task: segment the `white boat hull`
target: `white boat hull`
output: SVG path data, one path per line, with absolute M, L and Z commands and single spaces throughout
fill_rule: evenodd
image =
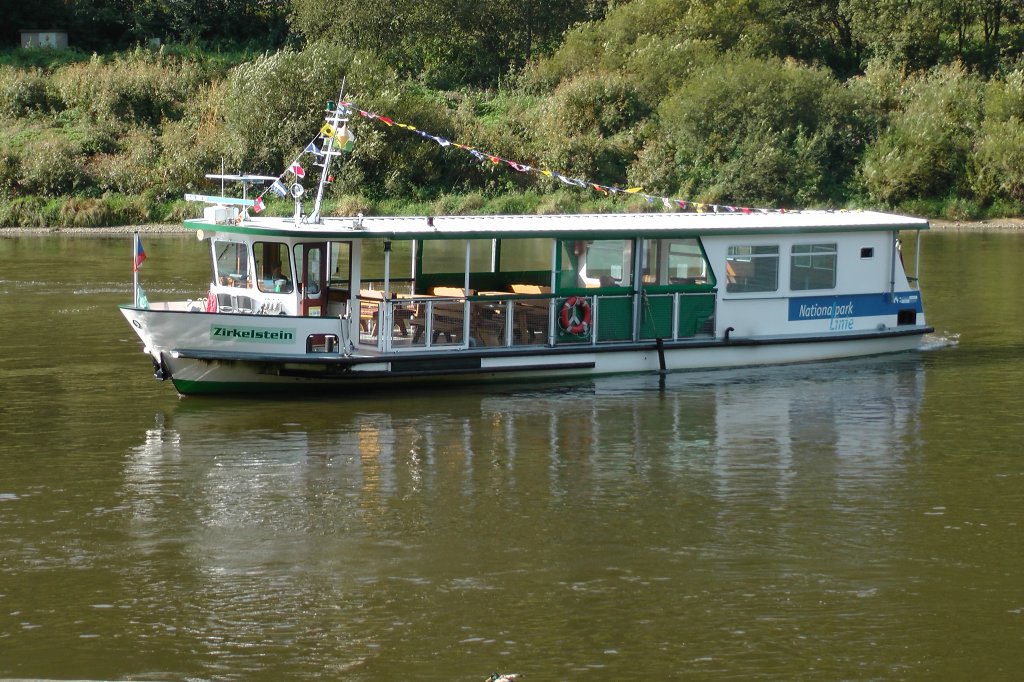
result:
M 660 347 L 654 341 L 637 344 L 587 344 L 470 350 L 442 349 L 383 354 L 370 351 L 344 353 L 344 346 L 333 352 L 307 352 L 306 339 L 311 334 L 342 335 L 342 319 L 233 315 L 123 307 L 122 311 L 144 343 L 160 378 L 169 378 L 181 394 L 213 393 L 310 392 L 368 386 L 558 379 L 612 374 L 691 370 L 811 362 L 914 350 L 921 344 L 930 327 L 911 326 L 861 333 L 754 338 L 704 338 L 664 344 Z

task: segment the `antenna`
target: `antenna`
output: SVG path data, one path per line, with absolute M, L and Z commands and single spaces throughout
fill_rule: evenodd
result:
M 320 223 L 320 209 L 327 180 L 332 156 L 341 154 L 334 151 L 335 138 L 332 134 L 327 141 L 327 147 L 324 151 L 325 157 L 321 175 L 312 212 L 308 217 L 307 222 L 314 223 Z M 346 114 L 342 114 L 340 104 L 343 100 L 348 75 L 343 75 L 341 86 L 336 102 L 327 104 L 326 120 L 336 131 L 339 123 L 346 125 L 349 119 Z

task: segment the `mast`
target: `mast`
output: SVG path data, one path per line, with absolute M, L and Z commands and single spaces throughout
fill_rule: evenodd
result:
M 328 138 L 326 148 L 322 151 L 325 156 L 312 213 L 307 218 L 308 223 L 317 223 L 321 221 L 320 212 L 323 196 L 328 177 L 332 157 L 341 155 L 341 151 L 334 151 L 335 135 L 324 136 Z M 347 76 L 342 79 L 341 88 L 336 102 L 329 102 L 326 109 L 325 122 L 337 132 L 347 125 L 349 118 L 348 110 L 341 105 L 344 94 Z

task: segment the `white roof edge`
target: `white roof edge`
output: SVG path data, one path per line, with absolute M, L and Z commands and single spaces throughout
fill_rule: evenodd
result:
M 442 238 L 463 235 L 550 234 L 565 235 L 572 232 L 622 234 L 638 233 L 681 232 L 697 235 L 740 233 L 797 233 L 802 232 L 928 229 L 928 219 L 870 211 L 796 211 L 771 213 L 619 213 L 597 214 L 432 216 L 366 217 L 324 217 L 321 223 L 295 225 L 292 218 L 251 216 L 237 226 L 215 226 L 224 232 L 240 232 L 270 230 L 296 237 L 345 234 L 354 237 L 390 236 L 398 238 Z
M 732 213 L 706 214 L 684 213 L 644 213 L 471 216 L 324 218 L 324 227 L 358 225 L 362 230 L 372 232 L 448 233 L 490 231 L 538 231 L 591 230 L 638 231 L 685 230 L 705 232 L 744 230 L 764 231 L 809 229 L 890 228 L 927 229 L 927 219 L 869 211 L 804 211 L 782 213 L 754 214 Z

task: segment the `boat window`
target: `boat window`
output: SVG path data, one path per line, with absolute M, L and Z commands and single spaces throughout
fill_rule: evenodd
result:
M 538 238 L 534 239 L 510 239 L 501 241 L 500 250 L 500 271 L 507 272 L 542 271 L 549 272 L 551 268 L 552 250 L 552 240 L 548 238 Z
M 422 243 L 422 273 L 461 273 L 465 271 L 465 255 L 466 241 L 457 240 L 427 240 Z M 470 240 L 470 272 L 489 272 L 491 268 L 492 240 L 488 239 Z
M 790 289 L 797 290 L 832 289 L 836 284 L 837 244 L 817 244 L 793 245 L 791 255 Z
M 770 292 L 778 290 L 779 248 L 775 245 L 770 246 L 728 246 L 726 262 L 727 285 L 726 290 L 731 293 L 745 293 Z
M 579 274 L 582 286 L 632 286 L 632 240 L 597 240 L 587 242 L 577 243 L 577 254 L 580 250 L 579 245 L 583 245 Z
M 296 268 L 296 279 L 301 285 L 299 292 L 303 294 L 304 298 L 318 298 L 322 292 L 324 269 L 322 261 L 325 249 L 325 244 L 295 244 L 294 249 Z
M 663 240 L 645 240 L 644 246 L 642 282 L 646 284 L 658 285 L 679 284 L 702 284 L 707 282 L 707 267 L 701 248 L 695 239 L 667 239 Z
M 267 292 L 290 293 L 293 289 L 289 252 L 286 244 L 278 242 L 258 242 L 253 245 L 255 267 L 257 275 L 257 285 L 260 290 Z
M 332 288 L 338 288 L 347 289 L 349 284 L 351 275 L 350 261 L 351 242 L 333 241 L 330 244 L 330 255 L 329 274 L 330 284 Z
M 214 244 L 214 251 L 216 260 L 217 280 L 221 285 L 245 288 L 251 285 L 248 279 L 248 254 L 247 245 L 242 242 L 233 242 L 217 240 Z
M 361 250 L 361 268 L 360 277 L 363 282 L 383 282 L 384 276 L 384 240 L 363 240 Z M 390 274 L 391 279 L 409 279 L 412 275 L 412 256 L 413 242 L 406 240 L 391 241 Z M 343 265 L 340 261 L 336 264 L 338 268 L 346 268 L 347 264 Z M 460 262 L 459 270 L 461 272 L 465 254 Z M 331 270 L 339 273 L 336 277 L 341 277 L 341 270 Z

